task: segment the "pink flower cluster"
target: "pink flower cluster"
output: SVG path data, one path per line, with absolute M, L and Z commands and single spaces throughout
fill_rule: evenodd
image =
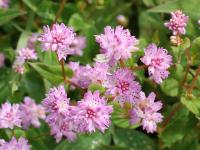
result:
M 53 24 L 51 28 L 51 30 L 49 26 L 45 26 L 44 29 L 44 33 L 42 34 L 41 35 L 38 40 L 41 42 L 42 42 L 42 49 L 45 51 L 49 50 L 54 51 L 57 53 L 59 60 L 64 59 L 66 59 L 67 55 L 71 54 L 70 53 L 70 47 L 75 39 L 75 34 L 72 28 L 66 27 L 65 24 L 61 23 L 63 24 Z
M 156 95 L 153 92 L 149 94 L 149 95 L 147 98 L 143 92 L 140 92 L 139 95 L 138 99 L 135 101 L 133 109 L 130 112 L 131 119 L 130 122 L 132 124 L 136 124 L 140 122 L 144 130 L 145 130 L 149 133 L 152 133 L 156 131 L 157 127 L 157 123 L 158 123 L 162 122 L 162 118 L 163 118 L 162 114 L 158 112 L 162 107 L 162 103 L 160 101 L 156 102 L 155 103 L 155 99 Z
M 24 48 L 20 49 L 17 51 L 17 53 L 16 58 L 14 62 L 13 67 L 15 71 L 16 72 L 22 74 L 24 73 L 24 63 L 29 60 L 35 60 L 37 59 L 37 55 L 34 49 Z
M 82 56 L 83 54 L 83 50 L 86 46 L 86 38 L 83 36 L 76 36 L 75 38 L 69 46 L 69 54 L 74 55 Z
M 27 48 L 31 49 L 35 49 L 36 41 L 37 43 L 38 37 L 39 35 L 35 33 L 33 33 L 28 39 L 27 44 Z
M 86 46 L 86 38 L 82 36 L 76 36 L 72 28 L 65 26 L 65 24 L 60 24 L 60 25 L 56 23 L 57 24 L 53 24 L 51 28 L 49 26 L 45 26 L 43 32 L 38 39 L 42 44 L 42 49 L 45 51 L 49 50 L 54 51 L 55 51 L 57 55 L 59 60 L 65 59 L 63 60 L 65 60 L 68 55 L 75 55 L 82 56 L 83 54 L 83 50 Z
M 21 113 L 22 121 L 22 126 L 25 130 L 26 129 L 32 125 L 37 128 L 41 125 L 40 124 L 39 118 L 40 119 L 44 120 L 46 116 L 45 115 L 45 111 L 43 106 L 39 104 L 36 104 L 33 99 L 32 99 L 29 97 L 25 97 L 24 99 L 24 103 L 21 104 L 19 108 Z
M 108 26 L 104 28 L 104 34 L 98 35 L 96 36 L 96 40 L 100 45 L 101 50 L 100 50 L 102 54 L 104 54 L 109 61 L 109 64 L 113 65 L 114 64 L 119 60 L 126 60 L 129 58 L 131 58 L 131 52 L 137 51 L 139 49 L 135 46 L 140 42 L 133 36 L 131 36 L 131 34 L 128 29 L 123 29 L 123 27 L 119 26 L 118 26 L 114 29 L 113 29 L 109 26 Z
M 136 99 L 138 97 L 138 93 L 141 91 L 141 87 L 139 83 L 137 81 L 133 81 L 135 80 L 135 78 L 133 74 L 130 70 L 126 69 L 117 69 L 113 74 L 108 76 L 108 81 L 106 85 L 107 89 L 107 94 L 109 94 L 116 97 L 113 99 L 119 102 L 122 107 L 126 101 L 127 102 L 133 104 L 133 103 Z
M 25 96 L 23 104 L 14 104 L 13 106 L 7 102 L 3 104 L 0 110 L 0 128 L 14 128 L 14 126 L 20 127 L 21 125 L 25 130 L 31 125 L 38 128 L 40 125 L 40 119 L 45 119 L 51 130 L 51 135 L 53 135 L 58 143 L 64 136 L 70 141 L 74 141 L 79 133 L 89 133 L 97 131 L 103 132 L 111 125 L 111 114 L 113 111 L 113 107 L 107 103 L 107 98 L 113 97 L 112 99 L 120 104 L 123 110 L 125 103 L 131 104 L 129 110 L 130 124 L 136 124 L 140 123 L 144 129 L 149 133 L 154 133 L 157 129 L 157 123 L 161 122 L 163 117 L 159 111 L 162 107 L 161 101 L 155 102 L 156 95 L 152 92 L 147 98 L 142 90 L 140 83 L 135 80 L 137 78 L 130 68 L 126 67 L 125 61 L 132 57 L 132 52 L 137 51 L 138 50 L 137 45 L 139 42 L 129 31 L 120 26 L 118 26 L 114 29 L 109 26 L 104 28 L 104 33 L 96 36 L 96 40 L 100 45 L 101 54 L 105 59 L 107 61 L 96 61 L 94 64 L 85 66 L 81 65 L 77 62 L 69 62 L 68 66 L 74 71 L 73 78 L 69 79 L 71 84 L 70 87 L 73 88 L 79 87 L 84 91 L 93 83 L 98 83 L 105 89 L 104 96 L 101 96 L 99 90 L 92 93 L 89 89 L 84 95 L 84 97 L 73 105 L 70 104 L 70 101 L 63 85 L 57 87 L 51 88 L 42 102 L 42 105 L 36 104 L 33 99 Z M 50 50 L 56 52 L 59 61 L 65 60 L 68 55 L 81 55 L 83 54 L 82 50 L 86 47 L 86 41 L 84 37 L 76 36 L 72 28 L 67 27 L 63 24 L 53 24 L 51 28 L 48 26 L 44 26 L 44 32 L 40 35 L 39 40 L 42 44 L 42 49 L 45 51 Z M 149 75 L 156 83 L 160 84 L 163 80 L 167 78 L 169 74 L 168 70 L 172 63 L 172 56 L 168 54 L 166 49 L 158 47 L 154 44 L 150 44 L 144 51 L 144 56 L 140 59 L 148 68 Z M 30 48 L 34 48 L 37 36 L 33 36 L 29 41 L 27 45 L 29 48 L 19 50 L 14 65 L 16 72 L 23 73 L 23 64 L 28 60 L 38 59 L 34 50 Z M 182 29 L 177 28 L 181 31 L 177 31 L 176 34 L 183 34 Z M 178 18 L 175 14 L 172 20 Z M 181 24 L 183 29 L 185 26 Z
M 169 28 L 169 31 L 170 29 L 173 33 L 173 35 L 184 35 L 186 32 L 185 28 L 187 25 L 187 24 L 189 17 L 182 13 L 182 11 L 178 10 L 174 12 L 171 12 L 171 17 L 170 21 L 165 23 L 164 25 Z
M 171 66 L 172 62 L 172 56 L 168 54 L 167 50 L 166 49 L 157 47 L 155 44 L 150 44 L 145 50 L 145 54 L 141 59 L 142 62 L 147 66 L 148 66 L 148 71 L 150 76 L 156 83 L 160 84 L 163 80 L 164 79 L 168 77 L 169 73 L 170 72 L 166 70 Z
M 68 64 L 70 68 L 74 71 L 74 75 L 71 79 L 71 81 L 82 88 L 86 88 L 92 83 L 99 83 L 104 84 L 105 80 L 107 79 L 107 75 L 109 67 L 108 65 L 104 63 L 100 63 L 96 62 L 92 68 L 90 65 L 82 66 L 78 64 L 80 63 L 75 62 L 71 62 Z
M 13 129 L 15 127 L 13 126 L 21 127 L 21 122 L 22 120 L 19 108 L 19 104 L 15 104 L 11 105 L 9 102 L 5 102 L 7 103 L 2 104 L 0 111 L 0 128 L 9 128 Z
M 17 140 L 15 137 L 11 137 L 13 138 L 8 142 L 7 142 L 3 140 L 1 140 L 0 145 L 0 150 L 30 150 L 31 146 L 29 145 L 27 140 L 25 138 L 21 137 Z
M 0 111 L 0 128 L 8 128 L 12 129 L 16 126 L 17 127 L 21 127 L 21 126 L 25 129 L 26 129 L 31 125 L 33 125 L 35 127 L 39 127 L 40 125 L 39 119 L 45 119 L 45 112 L 44 108 L 40 105 L 35 104 L 34 100 L 28 97 L 25 97 L 24 99 L 24 103 L 20 104 L 14 104 L 12 105 L 8 102 L 2 104 Z
M 49 125 L 51 129 L 51 134 L 55 137 L 57 142 L 59 142 L 62 138 L 64 136 L 69 140 L 71 141 L 75 139 L 77 133 L 92 132 L 93 132 L 97 129 L 101 131 L 102 132 L 109 127 L 110 121 L 110 115 L 112 112 L 112 106 L 108 106 L 105 99 L 101 97 L 100 96 L 98 91 L 97 91 L 93 93 L 89 92 L 85 93 L 83 100 L 79 101 L 77 105 L 78 106 L 71 106 L 69 103 L 69 98 L 67 98 L 67 95 L 65 91 L 64 86 L 60 86 L 57 88 L 52 88 L 46 96 L 46 97 L 42 102 L 48 114 L 46 118 L 46 121 Z
M 0 0 L 0 8 L 7 9 L 9 6 L 10 0 Z

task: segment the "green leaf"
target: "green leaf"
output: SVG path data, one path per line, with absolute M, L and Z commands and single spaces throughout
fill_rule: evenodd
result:
M 17 50 L 23 48 L 25 48 L 27 45 L 28 38 L 30 37 L 31 33 L 25 30 L 21 33 L 21 34 L 19 38 L 17 46 Z
M 101 146 L 100 150 L 131 150 L 127 148 L 124 148 L 116 146 L 108 146 L 102 145 L 104 146 Z
M 169 13 L 175 10 L 179 7 L 179 2 L 176 0 L 171 1 L 160 5 L 159 5 L 148 10 L 149 12 L 153 12 L 158 13 L 156 12 L 161 12 L 164 13 L 162 12 Z
M 98 90 L 100 93 L 104 93 L 105 92 L 105 88 L 100 84 L 96 83 L 93 83 L 89 85 L 88 90 L 92 91 L 93 92 Z
M 127 128 L 131 129 L 136 128 L 140 126 L 139 124 L 133 125 L 131 125 L 129 121 L 130 121 L 130 118 L 128 117 L 129 109 L 131 109 L 127 107 L 129 107 L 128 104 L 125 104 L 125 107 L 123 108 L 118 104 L 120 103 L 113 103 L 114 108 L 114 112 L 112 114 L 112 121 L 114 124 L 115 125 L 122 128 Z
M 26 131 L 26 138 L 30 140 L 29 141 L 30 145 L 32 145 L 32 149 L 30 150 L 34 149 L 32 150 L 49 150 L 49 148 L 47 147 L 50 147 L 46 144 L 45 144 L 43 139 L 46 138 L 42 135 L 39 135 L 41 134 L 37 132 L 36 129 L 34 129 L 30 128 L 30 129 Z M 48 136 L 50 136 L 49 134 Z
M 67 149 L 72 150 L 101 150 L 101 144 L 102 146 L 105 145 L 109 145 L 111 140 L 111 137 L 109 132 L 107 131 L 108 132 L 104 134 L 98 133 L 97 132 L 92 134 L 85 135 L 81 135 L 78 139 L 73 142 L 70 142 L 64 141 L 58 145 L 55 149 L 56 150 L 69 150 Z
M 192 97 L 182 96 L 181 98 L 181 102 L 186 106 L 188 110 L 195 114 L 195 115 L 200 116 L 200 98 L 194 97 L 193 95 Z
M 184 67 L 180 64 L 176 64 L 176 67 L 175 68 L 171 68 L 170 73 L 171 73 L 170 76 L 171 76 L 178 81 L 180 81 L 180 83 L 183 79 L 184 75 L 183 71 L 184 73 Z
M 178 141 L 183 139 L 184 135 L 189 131 L 192 126 L 188 126 L 187 122 L 188 123 L 190 123 L 189 120 L 189 111 L 187 109 L 183 108 L 176 110 L 176 112 L 171 119 L 169 123 L 159 135 L 163 142 L 163 147 L 169 147 L 174 143 Z
M 181 10 L 188 15 L 193 18 L 196 19 L 200 18 L 200 14 L 198 4 L 199 4 L 199 0 L 190 0 L 189 4 L 188 1 L 189 0 L 172 0 L 174 1 L 170 1 L 160 5 L 152 8 L 147 11 L 152 12 L 158 13 L 156 12 L 165 13 L 169 13 L 178 9 Z
M 11 91 L 11 85 L 10 81 L 12 78 L 12 70 L 7 68 L 0 68 L 0 102 L 4 102 L 3 101 L 7 100 L 8 96 L 10 96 L 12 94 Z
M 69 20 L 68 25 L 74 28 L 76 31 L 81 30 L 87 26 L 86 22 L 85 22 L 81 16 L 77 13 L 73 14 Z
M 179 89 L 179 84 L 177 80 L 173 78 L 169 78 L 165 80 L 164 80 L 162 84 L 161 83 L 161 88 L 162 90 L 166 95 L 174 97 L 178 95 L 179 90 L 178 87 Z
M 62 70 L 60 65 L 48 65 L 41 63 L 29 63 L 39 74 L 50 82 L 55 85 L 57 85 L 63 81 L 63 79 Z M 68 77 L 72 77 L 73 73 L 73 71 L 72 70 L 65 66 L 65 75 Z
M 115 128 L 113 137 L 115 145 L 119 146 L 119 147 L 131 149 L 136 150 L 155 150 L 156 148 L 155 142 L 149 137 L 143 133 L 132 129 Z
M 175 143 L 175 145 L 174 143 L 170 149 L 171 150 L 198 150 L 198 133 L 194 131 L 193 131 L 191 132 L 190 132 L 187 134 L 186 135 L 183 139 L 183 140 L 180 141 Z
M 25 14 L 26 12 L 18 10 L 12 9 L 0 9 L 0 26 L 8 22 L 17 17 Z
M 14 134 L 16 138 L 25 137 L 25 131 L 21 129 L 17 128 L 18 129 L 14 129 Z
M 24 74 L 22 82 L 24 86 L 26 89 L 26 90 L 30 97 L 36 100 L 38 101 L 36 102 L 40 102 L 44 97 L 45 92 L 44 85 L 43 81 L 39 75 L 36 71 L 32 71 L 28 72 Z
M 199 54 L 200 46 L 200 37 L 198 37 L 195 39 L 194 40 L 192 43 L 190 51 L 191 56 L 192 64 L 198 66 L 200 65 L 200 52 Z
M 32 0 L 23 0 L 24 4 L 27 6 L 34 12 L 39 16 L 43 18 L 48 19 L 53 21 L 55 18 L 55 16 L 57 9 L 55 10 L 54 8 L 56 5 L 56 9 L 58 6 L 58 4 L 56 3 L 51 2 L 53 1 L 48 1 Z
M 183 51 L 189 48 L 190 48 L 190 39 L 186 37 L 185 39 L 184 37 L 182 44 L 180 46 L 182 50 Z

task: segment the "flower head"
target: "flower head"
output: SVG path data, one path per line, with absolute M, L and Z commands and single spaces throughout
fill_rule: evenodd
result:
M 74 72 L 74 75 L 71 79 L 71 81 L 82 88 L 84 88 L 84 89 L 88 87 L 91 82 L 92 84 L 92 76 L 91 78 L 92 72 L 92 67 L 89 65 L 83 66 L 76 62 L 71 62 L 70 61 L 69 66 Z
M 100 44 L 101 52 L 108 58 L 110 63 L 112 64 L 121 59 L 124 60 L 126 60 L 131 57 L 131 52 L 138 50 L 139 49 L 135 46 L 138 44 L 138 40 L 133 36 L 132 37 L 128 29 L 123 29 L 123 27 L 119 26 L 118 26 L 114 29 L 113 30 L 110 26 L 106 26 L 104 30 L 104 34 L 98 35 L 96 37 L 96 41 Z
M 31 147 L 28 143 L 28 142 L 25 138 L 21 137 L 17 140 L 15 137 L 11 137 L 13 138 L 8 142 L 5 142 L 0 145 L 0 150 L 30 150 L 30 146 Z
M 168 77 L 169 73 L 167 70 L 170 66 L 172 63 L 172 56 L 168 54 L 167 55 L 167 50 L 162 48 L 157 47 L 155 44 L 150 44 L 145 50 L 145 54 L 141 59 L 142 62 L 147 66 L 148 66 L 148 71 L 151 78 L 158 84 L 162 82 L 162 80 Z
M 107 63 L 100 63 L 96 62 L 96 64 L 95 62 L 91 71 L 91 79 L 93 83 L 100 83 L 104 85 L 106 80 L 107 80 L 107 77 L 109 73 L 108 70 L 109 72 L 109 67 Z
M 34 49 L 24 48 L 23 48 L 19 50 L 18 49 L 17 56 L 18 57 L 21 59 L 26 60 L 24 61 L 29 60 L 36 60 L 37 59 L 37 55 Z
M 17 57 L 14 62 L 13 65 L 13 67 L 14 71 L 20 74 L 23 74 L 25 70 L 24 71 L 24 66 L 25 60 L 19 57 Z
M 142 126 L 145 131 L 146 129 L 148 133 L 152 133 L 156 131 L 157 127 L 157 123 L 161 122 L 163 117 L 161 113 L 157 112 L 162 108 L 162 104 L 160 101 L 156 102 L 155 103 L 155 99 L 156 95 L 153 92 L 149 94 L 149 95 L 147 98 L 143 92 L 140 92 L 139 97 L 137 101 L 135 101 L 134 107 L 131 111 L 130 113 L 131 117 L 130 123 L 133 124 L 137 124 L 135 123 L 141 122 Z
M 0 128 L 9 128 L 13 129 L 15 127 L 13 126 L 21 127 L 21 114 L 19 109 L 19 105 L 17 104 L 13 104 L 12 106 L 9 102 L 5 102 L 7 103 L 2 104 L 0 111 Z
M 106 100 L 102 97 L 100 97 L 100 93 L 97 91 L 96 91 L 93 93 L 89 91 L 90 92 L 85 93 L 83 100 L 79 101 L 77 106 L 73 108 L 72 107 L 72 111 L 74 122 L 80 132 L 93 132 L 97 129 L 101 131 L 102 132 L 109 127 L 111 114 L 113 110 L 112 106 L 107 105 Z
M 60 24 L 60 25 L 56 23 L 57 24 L 53 24 L 52 28 L 50 30 L 49 26 L 44 26 L 44 32 L 40 37 L 38 40 L 41 42 L 42 42 L 42 49 L 45 51 L 49 50 L 54 51 L 56 51 L 58 56 L 59 60 L 64 59 L 66 59 L 66 57 L 69 53 L 70 54 L 69 48 L 70 50 L 70 46 L 73 42 L 75 38 L 75 34 L 72 28 L 66 27 L 64 23 Z
M 70 52 L 68 52 L 72 55 L 76 55 L 81 56 L 83 55 L 83 50 L 86 46 L 86 38 L 82 36 L 76 36 L 72 43 L 70 44 L 69 49 Z
M 108 81 L 106 85 L 107 89 L 108 87 L 107 93 L 112 95 L 115 96 L 115 100 L 117 101 L 123 106 L 125 102 L 128 102 L 133 103 L 133 102 L 137 97 L 138 93 L 141 91 L 141 87 L 139 83 L 133 80 L 135 79 L 135 78 L 131 71 L 127 69 L 119 69 L 115 71 L 117 72 L 112 73 L 114 74 L 108 77 Z
M 10 0 L 0 0 L 0 8 L 7 9 L 9 6 Z
M 35 60 L 37 59 L 37 55 L 34 49 L 24 48 L 21 49 L 20 48 L 17 52 L 16 58 L 13 64 L 13 68 L 15 71 L 16 72 L 22 74 L 24 73 L 24 65 L 26 61 L 31 60 Z
M 168 30 L 171 30 L 172 31 L 174 35 L 184 35 L 186 32 L 185 28 L 187 25 L 187 24 L 189 17 L 182 13 L 182 11 L 178 10 L 174 12 L 171 12 L 171 17 L 170 21 L 165 23 L 164 25 L 170 29 Z
M 63 136 L 67 138 L 68 139 L 66 140 L 73 141 L 76 139 L 76 129 L 75 131 L 76 126 L 73 121 L 72 119 L 72 115 L 70 113 L 68 114 L 62 115 L 64 114 L 52 113 L 51 113 L 47 116 L 46 121 L 50 127 L 51 129 L 51 134 L 55 136 L 56 142 L 59 142 L 62 138 Z
M 62 85 L 57 88 L 55 87 L 50 89 L 49 93 L 47 95 L 46 93 L 46 98 L 44 99 L 42 103 L 48 113 L 64 113 L 62 114 L 68 113 L 69 109 L 69 98 L 67 98 L 67 95 L 65 91 L 64 86 L 63 87 Z
M 34 101 L 34 100 L 29 97 L 25 97 L 24 100 L 24 104 L 22 104 L 20 105 L 20 109 L 22 116 L 22 124 L 23 128 L 27 129 L 31 124 L 35 127 L 38 128 L 40 126 L 40 122 L 39 119 L 45 119 L 45 111 L 43 106 L 38 104 L 38 106 Z
M 56 142 L 59 142 L 62 138 L 64 135 L 69 141 L 73 141 L 76 137 L 76 134 L 74 130 L 75 127 L 72 121 L 71 116 L 71 110 L 69 104 L 69 100 L 65 91 L 64 86 L 60 86 L 57 88 L 52 88 L 46 96 L 47 96 L 42 102 L 47 112 L 47 116 L 45 120 L 47 122 L 51 129 L 51 134 L 56 138 Z
M 38 34 L 34 33 L 28 38 L 27 44 L 27 48 L 32 49 L 36 48 L 35 47 L 36 42 L 38 38 Z

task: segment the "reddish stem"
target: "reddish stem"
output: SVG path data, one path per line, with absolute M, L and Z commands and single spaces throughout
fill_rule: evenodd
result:
M 125 64 L 123 60 L 120 59 L 119 64 L 121 68 L 125 68 Z
M 189 49 L 186 49 L 185 52 L 186 57 L 187 61 L 187 66 L 186 70 L 183 81 L 182 80 L 182 85 L 184 85 L 187 79 L 187 78 L 189 72 L 190 66 L 191 57 L 189 51 Z
M 180 102 L 179 104 L 174 107 L 174 108 L 166 118 L 163 123 L 162 127 L 163 129 L 168 125 L 170 121 L 177 111 L 179 111 L 182 106 L 182 105 Z
M 194 89 L 195 85 L 196 82 L 200 73 L 200 65 L 196 71 L 196 73 L 192 81 L 190 88 L 189 87 L 188 91 L 190 95 L 193 89 Z
M 58 19 L 59 19 L 64 8 L 65 4 L 67 1 L 68 0 L 62 0 L 62 2 L 60 4 L 59 10 L 57 11 L 56 16 L 54 22 L 55 23 L 56 23 Z
M 145 65 L 142 65 L 138 66 L 134 66 L 129 68 L 133 71 L 142 70 L 148 67 Z

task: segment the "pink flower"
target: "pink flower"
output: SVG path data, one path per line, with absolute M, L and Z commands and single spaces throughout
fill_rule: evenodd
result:
M 34 101 L 34 100 L 29 97 L 25 97 L 24 100 L 24 104 L 22 104 L 20 105 L 20 109 L 22 116 L 22 124 L 23 128 L 27 129 L 31 124 L 35 127 L 38 128 L 40 126 L 40 122 L 39 119 L 45 119 L 45 111 L 43 106 L 38 104 L 38 106 Z
M 128 29 L 124 29 L 122 28 L 124 27 L 118 26 L 114 29 L 113 29 L 109 26 L 108 26 L 104 28 L 104 34 L 98 35 L 96 37 L 96 41 L 100 44 L 101 52 L 102 53 L 109 59 L 110 64 L 112 64 L 121 59 L 122 60 L 126 60 L 129 58 L 131 58 L 131 53 L 139 49 L 135 46 L 139 43 L 137 39 L 133 36 L 132 37 Z
M 74 71 L 74 75 L 71 79 L 72 82 L 75 83 L 80 86 L 80 87 L 85 89 L 86 88 L 92 83 L 99 83 L 104 84 L 104 83 L 107 78 L 108 71 L 109 67 L 106 63 L 95 63 L 92 68 L 90 65 L 83 66 L 76 62 L 69 62 L 69 67 Z
M 25 72 L 24 67 L 25 60 L 21 58 L 17 57 L 13 64 L 13 68 L 16 73 L 23 74 Z
M 32 49 L 36 48 L 35 47 L 35 45 L 37 41 L 39 35 L 35 33 L 33 33 L 28 39 L 27 44 L 27 48 Z
M 0 0 L 0 8 L 7 9 L 9 6 L 10 0 Z
M 162 104 L 160 101 L 156 102 L 155 103 L 155 98 L 156 96 L 152 91 L 147 98 L 143 92 L 140 92 L 139 97 L 137 101 L 135 101 L 134 107 L 131 111 L 130 113 L 131 117 L 130 123 L 133 124 L 137 124 L 135 123 L 141 122 L 142 126 L 145 131 L 146 129 L 148 133 L 152 133 L 156 131 L 157 127 L 157 123 L 159 123 L 161 122 L 163 117 L 161 113 L 157 112 L 162 108 Z
M 47 122 L 51 129 L 51 134 L 56 138 L 56 142 L 59 142 L 62 138 L 64 136 L 70 141 L 71 141 L 75 140 L 76 136 L 76 134 L 75 129 L 74 131 L 75 126 L 72 121 L 71 116 L 71 110 L 69 104 L 69 100 L 65 91 L 64 86 L 60 86 L 57 88 L 52 88 L 46 96 L 47 96 L 42 102 L 48 114 L 46 118 L 46 122 Z
M 111 114 L 113 110 L 112 106 L 107 105 L 106 100 L 102 97 L 100 97 L 100 95 L 99 91 L 96 91 L 93 93 L 89 92 L 85 93 L 84 98 L 80 101 L 79 101 L 77 106 L 72 108 L 72 112 L 75 126 L 77 126 L 78 130 L 81 132 L 93 132 L 97 129 L 103 132 L 108 128 L 110 124 L 110 120 Z
M 170 66 L 172 63 L 172 56 L 167 54 L 167 50 L 162 48 L 157 47 L 155 44 L 150 44 L 145 50 L 145 55 L 140 59 L 147 67 L 148 65 L 148 71 L 151 78 L 158 84 L 162 82 L 162 80 L 168 77 L 169 73 L 167 70 Z
M 67 55 L 70 54 L 69 48 L 70 50 L 70 45 L 72 44 L 75 39 L 75 34 L 72 28 L 66 27 L 64 23 L 61 23 L 60 25 L 56 23 L 57 24 L 53 24 L 52 28 L 50 30 L 49 26 L 44 26 L 44 32 L 40 37 L 38 40 L 41 42 L 42 42 L 42 49 L 45 51 L 49 50 L 53 51 L 57 51 L 56 52 L 58 56 L 59 60 L 64 59 L 66 59 Z
M 16 72 L 20 74 L 23 74 L 25 70 L 24 69 L 24 65 L 26 61 L 31 60 L 36 60 L 37 58 L 37 54 L 34 49 L 24 48 L 20 49 L 17 51 L 17 53 L 16 58 L 13 64 L 13 68 L 15 71 Z
M 3 53 L 0 53 L 0 68 L 4 66 L 5 56 Z
M 69 47 L 69 51 L 71 52 L 68 52 L 72 55 L 76 55 L 81 56 L 83 55 L 83 50 L 86 46 L 86 38 L 82 36 L 76 36 L 74 40 L 72 42 Z
M 56 140 L 56 142 L 60 142 L 60 140 L 61 140 L 63 136 L 67 138 L 67 140 L 72 141 L 74 141 L 76 138 L 76 129 L 75 131 L 76 126 L 73 121 L 72 118 L 71 114 L 65 114 L 65 115 L 58 113 L 51 113 L 47 116 L 46 121 L 50 127 L 51 129 L 51 135 L 55 135 L 54 136 Z
M 4 142 L 2 145 L 1 143 L 0 150 L 30 150 L 30 146 L 31 147 L 28 143 L 28 142 L 25 138 L 21 137 L 17 140 L 15 137 L 11 137 L 13 138 L 8 142 Z
M 9 102 L 5 102 L 7 103 L 2 104 L 2 106 L 0 110 L 0 128 L 9 128 L 13 129 L 15 127 L 13 126 L 21 127 L 21 116 L 19 108 L 19 105 L 17 104 L 13 104 L 13 107 Z
M 171 17 L 170 21 L 165 23 L 164 25 L 169 28 L 169 31 L 170 29 L 173 33 L 173 35 L 184 35 L 186 32 L 185 28 L 187 25 L 187 24 L 189 17 L 182 13 L 182 11 L 178 10 L 174 12 L 171 12 Z
M 91 84 L 92 82 L 92 76 L 91 78 L 92 72 L 92 67 L 90 65 L 82 66 L 78 64 L 80 63 L 75 62 L 71 62 L 70 61 L 69 66 L 74 72 L 74 74 L 72 78 L 71 77 L 71 81 L 79 86 L 84 89 L 88 87 L 90 83 Z
M 37 55 L 34 49 L 24 48 L 23 48 L 17 51 L 17 57 L 21 58 L 19 59 L 24 59 L 25 61 L 28 60 L 36 60 L 37 59 Z
M 55 87 L 50 89 L 49 93 L 45 95 L 47 96 L 46 97 L 43 101 L 42 104 L 43 104 L 45 108 L 48 113 L 60 113 L 67 114 L 69 111 L 69 100 L 71 99 L 67 98 L 67 95 L 65 91 L 64 86 L 63 87 L 62 85 L 57 88 Z
M 116 70 L 116 72 L 112 73 L 114 74 L 108 77 L 108 81 L 106 85 L 107 89 L 108 87 L 107 94 L 111 94 L 111 95 L 115 96 L 115 100 L 119 102 L 122 107 L 126 101 L 127 102 L 133 103 L 133 101 L 137 98 L 138 94 L 141 90 L 141 87 L 139 83 L 133 80 L 135 79 L 135 78 L 131 71 L 127 69 L 120 69 Z
M 100 84 L 104 85 L 107 79 L 107 77 L 109 73 L 108 70 L 109 72 L 109 67 L 107 63 L 100 63 L 96 62 L 93 66 L 92 70 L 91 71 L 91 79 L 93 83 L 102 83 Z

